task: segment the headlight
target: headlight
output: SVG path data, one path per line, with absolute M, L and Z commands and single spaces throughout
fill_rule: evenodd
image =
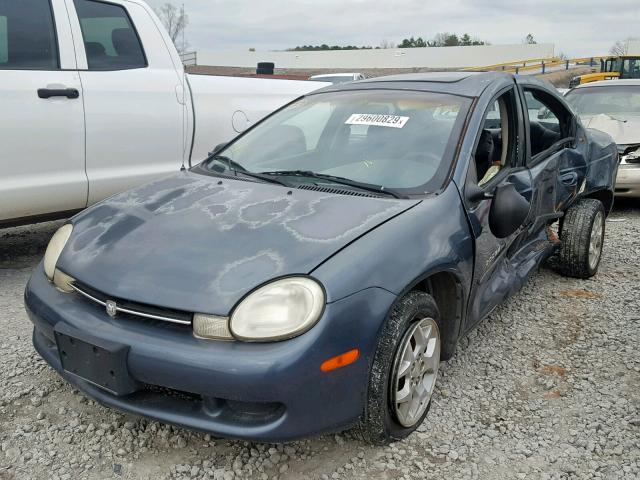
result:
M 49 243 L 46 250 L 44 258 L 44 271 L 49 280 L 54 281 L 56 276 L 61 277 L 56 271 L 56 264 L 72 232 L 73 228 L 72 224 L 66 224 L 56 231 Z
M 325 301 L 324 291 L 318 282 L 308 277 L 290 277 L 274 281 L 256 290 L 246 297 L 233 311 L 230 321 L 230 330 L 237 339 L 245 341 L 273 341 L 291 338 L 299 335 L 310 329 L 319 319 L 324 307 Z
M 75 291 L 71 286 L 75 279 L 57 269 L 55 269 L 53 281 L 54 285 L 60 290 L 66 293 L 71 293 Z

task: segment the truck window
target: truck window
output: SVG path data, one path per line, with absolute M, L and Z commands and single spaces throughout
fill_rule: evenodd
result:
M 121 6 L 92 0 L 74 0 L 81 27 L 89 70 L 116 70 L 144 68 L 147 64 L 143 49 L 138 36 L 125 9 Z
M 53 70 L 59 68 L 58 50 L 52 11 L 49 0 L 0 0 L 0 69 L 29 70 Z

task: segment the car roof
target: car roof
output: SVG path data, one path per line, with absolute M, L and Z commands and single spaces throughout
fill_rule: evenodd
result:
M 451 72 L 437 72 L 415 73 L 394 75 L 371 78 L 347 84 L 340 84 L 331 86 L 312 92 L 312 94 L 319 93 L 368 89 L 386 89 L 413 90 L 455 94 L 473 97 L 477 97 L 493 82 L 513 83 L 514 75 L 501 72 L 473 72 L 453 71 Z
M 636 86 L 640 86 L 640 79 L 617 79 L 615 80 L 605 80 L 593 82 L 577 85 L 574 89 L 590 87 L 601 87 L 627 85 Z

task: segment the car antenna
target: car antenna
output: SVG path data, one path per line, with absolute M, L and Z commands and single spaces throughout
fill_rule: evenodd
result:
M 187 134 L 186 129 L 186 99 L 187 77 L 186 67 L 184 64 L 184 60 L 182 56 L 179 57 L 183 66 L 183 78 L 182 91 L 183 95 L 182 110 L 182 123 L 183 145 L 183 153 L 182 164 L 180 170 L 182 172 L 186 171 L 185 160 L 185 155 L 187 150 L 186 139 Z M 185 27 L 182 30 L 182 54 L 184 55 L 186 47 L 185 32 Z M 182 19 L 184 19 L 185 12 L 184 9 L 184 3 L 182 3 L 181 12 Z

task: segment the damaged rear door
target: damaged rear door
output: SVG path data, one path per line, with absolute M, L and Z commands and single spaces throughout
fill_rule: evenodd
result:
M 541 186 L 540 195 L 536 200 L 538 204 L 539 216 L 536 227 L 544 226 L 548 220 L 554 216 L 559 217 L 561 212 L 574 201 L 583 185 L 587 171 L 587 161 L 575 138 L 576 132 L 576 118 L 556 96 L 525 79 L 518 79 L 521 95 L 528 113 L 524 120 L 527 134 L 527 166 L 531 170 L 533 181 Z

